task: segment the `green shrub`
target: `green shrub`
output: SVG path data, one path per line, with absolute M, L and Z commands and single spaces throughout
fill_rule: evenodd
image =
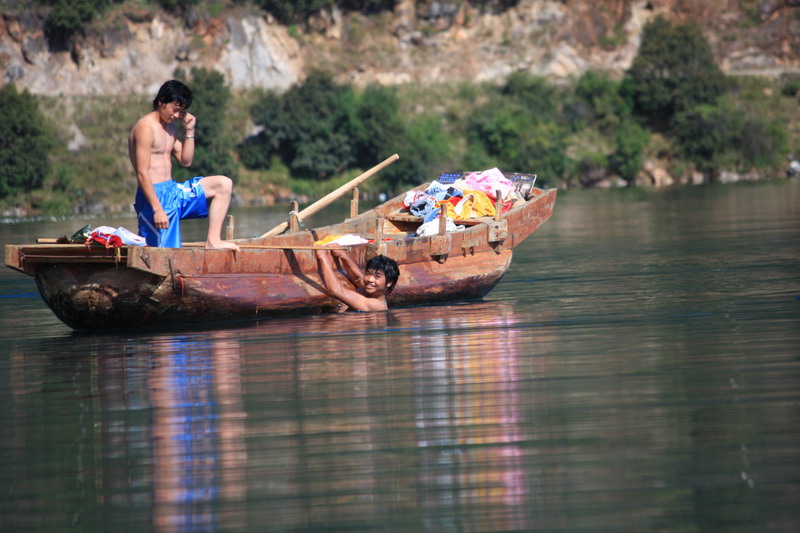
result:
M 401 148 L 398 147 L 406 142 L 407 125 L 400 116 L 400 103 L 396 88 L 373 85 L 369 85 L 360 95 L 358 99 L 356 115 L 357 120 L 352 123 L 353 129 L 352 134 L 355 141 L 356 165 L 362 168 L 367 168 L 373 166 L 375 162 L 384 159 Z M 397 166 L 399 162 L 392 166 Z
M 7 84 L 0 88 L 0 128 L 0 199 L 17 193 L 31 191 L 40 187 L 50 171 L 49 153 L 55 147 L 55 141 L 36 100 L 26 89 L 20 94 L 14 84 Z
M 264 163 L 274 153 L 278 154 L 293 176 L 308 179 L 326 179 L 353 165 L 356 161 L 356 97 L 351 87 L 336 84 L 328 74 L 317 71 L 310 74 L 303 84 L 294 86 L 280 96 L 269 94 L 260 102 L 253 106 L 253 122 L 264 129 L 254 138 L 247 141 L 248 148 L 244 155 L 249 163 Z M 252 152 L 258 149 L 265 150 L 264 154 L 257 157 Z
M 191 7 L 200 6 L 206 4 L 207 0 L 158 0 L 158 4 L 165 10 L 172 13 L 187 13 Z
M 50 45 L 54 50 L 64 50 L 68 48 L 69 42 L 73 36 L 83 32 L 86 25 L 92 21 L 110 5 L 114 3 L 114 0 L 40 0 L 41 4 L 52 7 L 44 20 L 44 31 Z
M 615 131 L 615 140 L 616 150 L 612 159 L 614 168 L 619 174 L 624 179 L 630 184 L 634 181 L 644 162 L 644 151 L 650 140 L 651 133 L 645 129 L 633 120 L 628 118 L 622 121 Z
M 726 78 L 715 62 L 710 47 L 695 23 L 674 25 L 659 16 L 645 26 L 639 51 L 627 73 L 630 80 L 636 112 L 657 130 L 670 128 L 675 115 L 701 104 L 711 104 L 722 94 L 726 86 Z
M 790 76 L 785 82 L 782 87 L 781 92 L 784 96 L 793 97 L 797 97 L 800 92 L 800 76 Z
M 446 130 L 441 117 L 433 113 L 424 113 L 412 117 L 404 128 L 402 137 L 397 138 L 394 146 L 385 148 L 384 155 L 376 159 L 382 159 L 396 152 L 401 155 L 401 159 L 381 172 L 381 178 L 393 191 L 402 186 L 415 185 L 435 178 L 442 170 L 451 170 L 450 161 L 452 141 Z
M 741 151 L 744 164 L 758 168 L 777 168 L 782 164 L 788 152 L 788 134 L 784 125 L 779 119 L 774 119 L 758 117 L 747 117 L 744 121 L 741 136 Z
M 620 93 L 620 84 L 610 78 L 608 74 L 591 71 L 587 71 L 579 79 L 575 87 L 575 95 L 588 104 L 592 112 L 593 121 L 601 131 L 610 131 L 617 126 L 622 118 L 630 114 L 631 110 L 627 102 Z
M 679 114 L 676 120 L 675 141 L 684 156 L 704 170 L 709 171 L 730 167 L 745 171 L 751 168 L 767 168 L 779 166 L 787 152 L 788 134 L 779 119 L 764 117 L 746 113 L 726 101 L 714 106 L 702 105 Z
M 703 170 L 712 170 L 719 166 L 727 154 L 728 163 L 733 156 L 728 153 L 734 151 L 738 144 L 743 125 L 743 112 L 728 106 L 700 105 L 688 110 L 683 111 L 677 115 L 674 130 L 674 140 L 683 156 L 696 164 Z
M 400 115 L 400 102 L 395 88 L 370 86 L 360 93 L 348 86 L 337 85 L 327 73 L 313 72 L 302 85 L 294 86 L 283 94 L 267 93 L 250 109 L 253 122 L 263 128 L 258 134 L 245 140 L 239 150 L 243 164 L 253 169 L 267 169 L 276 154 L 294 178 L 324 180 L 353 169 L 371 167 L 396 152 L 401 154 L 401 160 L 382 172 L 381 179 L 391 187 L 401 183 L 417 182 L 420 177 L 428 174 L 435 163 L 446 160 L 450 156 L 449 139 L 440 117 L 426 114 L 405 118 Z
M 562 100 L 562 92 L 542 78 L 536 77 L 524 72 L 515 72 L 510 75 L 500 92 L 505 98 L 521 105 L 526 111 L 537 120 L 546 121 L 558 121 L 562 119 L 560 112 Z
M 514 75 L 509 78 L 509 82 L 485 104 L 478 107 L 470 118 L 467 129 L 468 141 L 468 152 L 465 165 L 470 168 L 484 168 L 490 166 L 497 166 L 506 171 L 535 172 L 545 181 L 562 179 L 567 164 L 566 149 L 566 137 L 568 130 L 564 117 L 559 111 L 558 91 L 543 80 L 524 75 Z
M 336 5 L 347 10 L 368 13 L 375 13 L 385 11 L 392 11 L 395 7 L 397 0 L 271 0 L 255 0 L 258 5 L 285 24 L 303 22 L 311 15 L 323 9 L 330 8 Z

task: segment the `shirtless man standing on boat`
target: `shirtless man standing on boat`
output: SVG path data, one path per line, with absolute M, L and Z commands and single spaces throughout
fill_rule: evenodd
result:
M 230 204 L 232 193 L 232 180 L 226 176 L 218 175 L 193 178 L 183 183 L 172 181 L 172 155 L 184 167 L 190 166 L 194 157 L 196 117 L 186 111 L 192 103 L 192 91 L 178 80 L 171 80 L 162 85 L 153 102 L 153 111 L 140 118 L 131 130 L 128 143 L 130 160 L 137 177 L 138 187 L 134 206 L 138 216 L 139 234 L 144 237 L 150 246 L 181 247 L 180 219 L 209 217 L 209 222 L 206 248 L 218 248 L 239 251 L 237 244 L 221 240 L 222 225 Z M 185 130 L 184 141 L 177 139 L 176 120 L 180 120 Z

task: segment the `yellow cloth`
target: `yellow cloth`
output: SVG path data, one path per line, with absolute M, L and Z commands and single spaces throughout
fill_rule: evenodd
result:
M 317 246 L 322 246 L 326 245 L 335 240 L 343 236 L 344 235 L 339 235 L 333 234 L 315 242 L 314 245 Z
M 496 211 L 494 203 L 488 195 L 482 191 L 472 190 L 464 191 L 465 195 L 463 199 L 459 204 L 461 212 L 455 215 L 457 219 L 465 220 L 470 218 L 474 218 L 487 216 L 492 217 L 495 215 Z

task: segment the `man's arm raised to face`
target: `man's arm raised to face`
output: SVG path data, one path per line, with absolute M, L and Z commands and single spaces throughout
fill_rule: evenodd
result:
M 195 137 L 196 119 L 191 113 L 185 113 L 181 118 L 186 134 L 183 142 L 176 138 L 173 148 L 173 154 L 180 165 L 184 167 L 188 167 L 192 164 L 195 147 Z

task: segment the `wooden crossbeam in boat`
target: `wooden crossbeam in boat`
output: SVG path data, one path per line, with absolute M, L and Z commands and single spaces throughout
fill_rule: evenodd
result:
M 424 221 L 422 217 L 410 214 L 390 214 L 385 216 L 385 220 L 392 222 L 409 223 L 416 223 L 420 224 Z M 454 222 L 459 225 L 472 226 L 487 222 L 494 219 L 491 217 L 479 217 L 481 218 L 467 219 L 455 219 Z
M 240 248 L 245 249 L 263 249 L 286 250 L 322 250 L 349 249 L 349 247 L 336 245 L 321 246 L 319 245 L 261 245 L 239 244 Z M 205 243 L 183 243 L 183 247 L 204 247 Z
M 38 244 L 34 245 L 24 245 L 18 246 L 19 254 L 25 263 L 112 263 L 124 260 L 127 256 L 127 250 L 123 248 L 107 248 L 100 246 L 90 246 L 75 244 Z

